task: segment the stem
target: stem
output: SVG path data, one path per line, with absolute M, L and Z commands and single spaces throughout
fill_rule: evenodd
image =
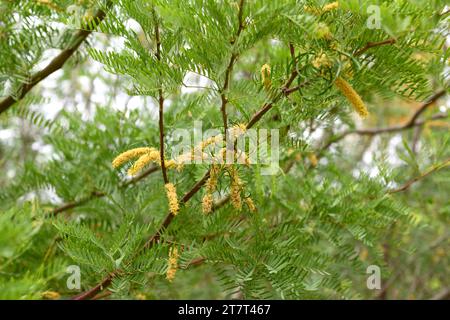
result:
M 164 100 L 161 80 L 160 82 L 160 87 L 158 90 L 159 100 L 158 98 L 159 108 L 159 133 L 160 151 L 160 155 L 161 169 L 164 181 L 165 184 L 169 183 L 167 172 L 165 164 L 165 158 L 164 153 L 165 155 L 164 144 L 164 114 L 163 116 Z M 160 63 L 161 59 L 161 44 L 159 26 L 155 11 L 153 8 L 153 14 L 155 26 L 156 53 L 156 58 Z M 159 72 L 161 79 L 162 75 L 161 72 Z
M 352 134 L 365 135 L 375 135 L 384 133 L 388 133 L 397 132 L 420 126 L 427 122 L 426 120 L 422 121 L 418 121 L 419 116 L 428 108 L 434 104 L 438 99 L 445 95 L 446 91 L 443 90 L 438 92 L 431 97 L 424 103 L 418 109 L 404 125 L 387 127 L 383 128 L 364 129 L 354 130 L 349 130 L 344 132 L 328 142 L 323 148 L 322 146 L 320 153 L 321 153 L 327 149 L 333 144 L 341 140 L 347 136 Z M 446 116 L 441 114 L 437 114 L 430 119 L 436 119 L 441 118 Z
M 354 53 L 354 56 L 359 56 L 361 55 L 369 49 L 375 47 L 379 46 L 388 45 L 396 43 L 396 39 L 392 38 L 386 40 L 377 42 L 368 42 L 365 46 Z
M 447 159 L 447 160 L 442 163 L 433 166 L 428 170 L 416 177 L 410 180 L 402 186 L 398 188 L 389 191 L 390 194 L 401 192 L 406 190 L 413 184 L 421 180 L 426 177 L 432 173 L 450 165 L 450 158 Z
M 221 91 L 221 109 L 224 131 L 226 134 L 228 127 L 228 122 L 226 110 L 226 106 L 228 102 L 226 95 L 226 91 L 228 90 L 231 76 L 233 69 L 235 63 L 239 55 L 233 51 L 228 65 L 225 74 L 225 79 L 224 84 Z M 238 19 L 238 27 L 235 38 L 230 41 L 233 45 L 237 40 L 244 28 L 243 21 L 243 14 L 244 0 L 240 0 L 239 6 Z
M 25 95 L 36 85 L 41 81 L 58 70 L 62 68 L 67 61 L 92 32 L 94 30 L 90 29 L 91 30 L 78 30 L 73 36 L 75 40 L 73 44 L 56 56 L 46 67 L 32 75 L 28 82 L 21 85 L 18 90 L 19 95 L 17 96 L 10 95 L 0 101 L 0 114 L 4 112 L 16 102 L 24 98 Z M 106 13 L 102 10 L 98 10 L 93 18 L 98 24 L 102 22 L 106 16 Z M 107 7 L 111 6 L 112 2 L 108 1 L 105 6 Z

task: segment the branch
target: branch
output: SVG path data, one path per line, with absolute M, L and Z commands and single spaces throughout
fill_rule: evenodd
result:
M 418 117 L 428 108 L 434 104 L 437 100 L 446 94 L 446 90 L 443 90 L 438 92 L 431 97 L 417 109 L 417 110 L 411 117 L 404 125 L 387 127 L 383 128 L 360 129 L 354 130 L 350 130 L 346 131 L 332 139 L 323 147 L 322 147 L 320 153 L 327 149 L 333 144 L 341 140 L 347 136 L 352 134 L 365 135 L 375 135 L 384 133 L 388 133 L 397 132 L 409 129 L 414 127 L 421 126 L 427 122 L 428 120 L 418 121 Z M 447 117 L 445 114 L 438 114 L 430 118 L 434 120 Z
M 231 76 L 233 68 L 238 56 L 238 54 L 233 51 L 228 65 L 225 74 L 225 79 L 224 84 L 221 91 L 221 110 L 223 122 L 224 130 L 226 134 L 228 127 L 228 123 L 226 110 L 226 106 L 228 102 L 226 95 L 226 91 L 228 90 Z M 239 6 L 238 21 L 239 23 L 235 38 L 231 40 L 231 44 L 234 44 L 237 40 L 241 33 L 244 28 L 243 21 L 243 12 L 244 0 L 240 0 Z
M 390 194 L 401 192 L 406 190 L 409 188 L 415 183 L 421 180 L 426 177 L 432 173 L 450 165 L 450 158 L 447 159 L 447 160 L 442 163 L 433 166 L 428 170 L 416 177 L 410 180 L 402 186 L 398 188 L 388 191 L 389 195 Z
M 162 86 L 162 81 L 160 80 L 160 86 L 158 90 L 159 100 L 158 98 L 159 108 L 159 131 L 160 151 L 160 155 L 161 169 L 165 185 L 170 182 L 169 181 L 165 164 L 164 136 L 164 117 L 163 113 L 164 101 Z M 153 9 L 153 15 L 155 26 L 156 53 L 157 62 L 161 62 L 161 44 L 159 26 L 158 22 L 154 8 Z M 160 77 L 162 77 L 161 71 L 159 71 Z
M 73 35 L 75 40 L 73 44 L 63 51 L 57 56 L 44 68 L 33 75 L 28 82 L 21 85 L 18 91 L 19 93 L 18 97 L 16 96 L 10 95 L 0 101 L 0 114 L 4 112 L 16 102 L 24 97 L 34 86 L 47 77 L 63 67 L 63 66 L 79 47 L 93 31 L 92 29 L 90 30 L 79 30 Z M 99 9 L 96 13 L 93 18 L 99 25 L 104 19 L 106 14 L 103 10 Z M 105 7 L 108 7 L 113 3 L 108 0 Z
M 433 105 L 437 100 L 446 94 L 446 90 L 442 90 L 432 96 L 431 98 L 420 107 L 416 111 L 408 122 L 406 126 L 413 126 L 416 121 L 421 114 L 429 107 Z
M 90 195 L 82 199 L 77 201 L 69 202 L 63 205 L 52 210 L 49 214 L 52 215 L 56 215 L 63 212 L 79 206 L 83 205 L 91 200 L 101 198 L 107 195 L 106 193 L 99 191 L 93 191 Z M 159 169 L 155 166 L 149 168 L 141 174 L 126 182 L 121 184 L 118 188 L 125 188 L 130 185 L 134 184 L 138 182 L 149 175 L 157 171 Z
M 396 43 L 396 39 L 392 38 L 386 40 L 378 42 L 368 42 L 365 46 L 358 50 L 354 53 L 354 56 L 359 56 L 361 55 L 369 49 L 375 47 L 386 45 L 388 45 Z

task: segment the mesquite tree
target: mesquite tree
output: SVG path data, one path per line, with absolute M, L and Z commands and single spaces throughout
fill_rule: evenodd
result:
M 449 134 L 448 109 L 444 103 L 448 87 L 449 51 L 447 47 L 449 13 L 446 1 L 366 0 L 329 1 L 323 0 L 21 0 L 0 2 L 0 298 L 148 299 L 183 298 L 303 299 L 324 298 L 448 298 L 446 253 L 449 234 Z

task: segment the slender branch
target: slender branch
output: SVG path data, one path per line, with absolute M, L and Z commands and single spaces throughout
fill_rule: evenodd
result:
M 232 72 L 235 63 L 239 55 L 233 50 L 230 60 L 225 73 L 225 77 L 224 84 L 221 91 L 221 110 L 224 128 L 224 132 L 227 132 L 228 126 L 228 121 L 227 117 L 226 108 L 228 101 L 226 95 L 226 91 L 228 90 Z M 231 44 L 234 44 L 237 40 L 244 28 L 243 19 L 243 14 L 244 0 L 240 0 L 239 6 L 238 19 L 238 27 L 235 38 L 231 40 Z
M 164 99 L 162 87 L 162 81 L 160 81 L 160 86 L 158 90 L 158 94 L 159 98 L 158 97 L 159 109 L 159 133 L 160 151 L 160 155 L 161 169 L 165 185 L 170 182 L 169 181 L 165 164 L 164 136 Z M 159 24 L 157 19 L 155 10 L 153 8 L 153 15 L 155 26 L 156 53 L 156 59 L 161 63 L 161 42 L 160 35 Z M 161 79 L 162 75 L 160 70 L 159 74 Z
M 441 90 L 435 94 L 426 102 L 420 107 L 417 110 L 410 119 L 406 125 L 407 126 L 413 126 L 416 121 L 423 112 L 427 110 L 426 109 L 433 105 L 437 100 L 446 94 L 446 92 L 445 90 Z
M 415 127 L 421 126 L 427 122 L 427 120 L 422 121 L 418 121 L 419 116 L 428 108 L 434 104 L 437 100 L 446 94 L 446 90 L 443 90 L 438 92 L 431 97 L 417 109 L 417 110 L 404 125 L 387 127 L 383 128 L 360 129 L 354 130 L 349 130 L 344 132 L 332 139 L 325 145 L 321 149 L 321 153 L 328 148 L 333 144 L 341 140 L 347 136 L 352 134 L 363 135 L 375 135 L 384 133 L 388 133 L 397 132 L 409 129 Z M 438 114 L 430 118 L 433 120 L 446 117 L 446 114 Z
M 30 77 L 29 82 L 22 84 L 18 91 L 18 95 L 10 95 L 0 101 L 0 114 L 4 112 L 16 102 L 20 100 L 36 85 L 41 81 L 58 70 L 62 68 L 67 61 L 75 52 L 79 47 L 94 30 L 90 29 L 88 30 L 79 30 L 73 35 L 74 41 L 71 45 L 56 56 L 47 66 Z M 105 18 L 106 14 L 103 10 L 99 9 L 94 16 L 93 19 L 97 24 L 101 23 Z M 111 6 L 112 2 L 108 1 L 105 6 L 107 7 Z
M 447 159 L 447 160 L 442 163 L 433 166 L 428 170 L 416 177 L 410 180 L 406 183 L 400 187 L 395 189 L 390 190 L 388 193 L 392 194 L 404 191 L 408 189 L 415 183 L 421 180 L 429 175 L 434 172 L 444 168 L 450 165 L 450 158 Z
M 354 56 L 359 56 L 371 48 L 386 45 L 390 45 L 396 43 L 396 39 L 392 38 L 386 40 L 377 42 L 368 42 L 365 46 L 358 50 L 354 53 Z
M 90 299 L 97 295 L 97 293 L 101 292 L 104 288 L 108 287 L 111 283 L 113 278 L 119 273 L 117 272 L 115 273 L 111 273 L 106 277 L 98 284 L 92 288 L 87 291 L 83 292 L 80 294 L 73 297 L 72 296 L 72 300 L 85 300 Z
M 106 193 L 99 191 L 93 191 L 90 195 L 80 200 L 66 203 L 61 206 L 54 209 L 50 212 L 50 215 L 56 215 L 79 206 L 83 205 L 91 200 L 101 198 L 107 195 Z M 130 185 L 134 184 L 138 182 L 149 175 L 157 171 L 158 171 L 158 167 L 154 166 L 149 168 L 145 171 L 139 175 L 128 181 L 119 185 L 119 188 L 125 188 Z

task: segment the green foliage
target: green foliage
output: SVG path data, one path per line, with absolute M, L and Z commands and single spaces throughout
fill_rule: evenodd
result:
M 448 170 L 444 168 L 400 193 L 388 192 L 450 157 L 447 107 L 427 125 L 374 137 L 353 135 L 326 145 L 342 133 L 358 127 L 387 127 L 410 113 L 411 105 L 404 101 L 423 101 L 440 89 L 448 91 L 448 50 L 444 46 L 449 14 L 441 14 L 446 1 L 378 1 L 383 27 L 374 30 L 367 27 L 369 1 L 341 0 L 337 9 L 314 14 L 329 1 L 260 0 L 233 1 L 193 0 L 128 0 L 76 2 L 62 1 L 7 1 L 1 3 L 0 38 L 2 57 L 0 64 L 0 94 L 20 96 L 20 87 L 38 70 L 48 48 L 65 48 L 72 42 L 73 23 L 100 6 L 106 11 L 106 18 L 56 79 L 83 91 L 88 78 L 93 86 L 107 86 L 102 95 L 112 97 L 106 104 L 94 103 L 84 110 L 74 94 L 72 104 L 61 88 L 52 89 L 56 98 L 33 91 L 0 116 L 0 134 L 13 127 L 14 138 L 0 140 L 0 299 L 41 298 L 44 291 L 55 291 L 68 298 L 80 292 L 66 288 L 68 265 L 80 266 L 82 290 L 88 290 L 110 275 L 112 298 L 134 299 L 195 298 L 293 299 L 374 298 L 377 294 L 366 289 L 367 265 L 382 266 L 384 281 L 397 288 L 390 298 L 427 298 L 445 288 L 449 272 L 442 249 L 449 240 Z M 203 188 L 192 196 L 161 234 L 157 233 L 169 210 L 160 168 L 141 179 L 126 177 L 129 164 L 115 171 L 110 162 L 121 152 L 142 146 L 160 147 L 156 105 L 161 93 L 165 101 L 164 115 L 166 158 L 171 160 L 176 129 L 192 129 L 195 121 L 202 121 L 203 129 L 224 129 L 220 107 L 225 96 L 229 126 L 250 121 L 256 112 L 273 100 L 273 107 L 254 127 L 280 130 L 280 170 L 275 176 L 263 176 L 260 164 L 237 167 L 244 186 L 243 195 L 254 199 L 257 213 L 244 206 L 239 212 L 228 202 L 210 214 L 202 214 Z M 204 164 L 168 171 L 168 180 L 176 185 L 179 200 L 210 168 Z M 366 102 L 371 115 L 364 123 L 355 117 L 350 104 L 333 84 L 338 76 L 345 78 Z M 165 278 L 171 247 L 179 248 L 178 270 L 172 283 Z M 230 178 L 223 170 L 213 197 L 219 201 L 230 193 Z M 134 98 L 147 97 L 137 108 L 120 105 L 113 99 L 125 93 Z M 271 90 L 263 88 L 259 68 L 266 63 L 271 66 Z M 413 295 L 406 283 L 416 280 L 421 270 L 429 270 L 421 292 L 417 283 Z M 65 107 L 51 120 L 39 107 L 59 103 Z M 421 254 L 414 274 L 397 270 L 406 261 L 409 266 L 416 262 L 410 253 Z M 289 95 L 283 87 L 295 70 L 296 74 L 290 88 L 300 86 Z M 101 77 L 89 72 L 100 64 L 108 74 Z M 59 8 L 76 5 L 82 17 Z M 438 112 L 431 107 L 422 116 L 429 121 Z M 314 61 L 323 54 L 330 62 L 318 67 Z M 367 44 L 393 39 L 389 44 L 375 45 L 360 53 Z M 186 91 L 195 76 L 206 80 L 194 82 L 195 91 Z M 413 143 L 420 132 L 420 153 Z M 51 149 L 49 155 L 42 156 L 43 145 Z M 29 129 L 31 138 L 21 134 Z M 37 90 L 45 91 L 45 82 Z

